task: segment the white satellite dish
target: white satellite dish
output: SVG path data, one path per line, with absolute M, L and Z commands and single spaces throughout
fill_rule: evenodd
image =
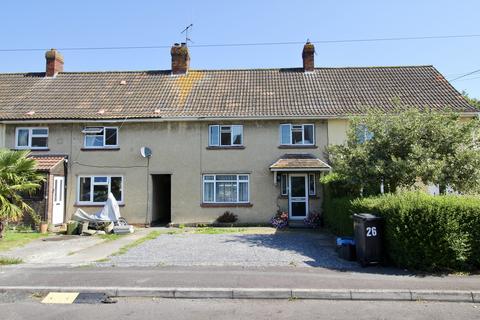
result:
M 152 151 L 149 147 L 143 146 L 145 147 L 141 147 L 140 152 L 142 157 L 147 158 L 151 157 L 152 153 Z

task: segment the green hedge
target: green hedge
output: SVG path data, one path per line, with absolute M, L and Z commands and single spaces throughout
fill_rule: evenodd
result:
M 345 233 L 347 217 L 354 212 L 369 212 L 385 218 L 385 250 L 388 258 L 398 266 L 413 269 L 431 271 L 458 270 L 471 270 L 480 268 L 480 199 L 472 196 L 431 196 L 421 192 L 408 192 L 365 198 L 360 198 L 350 201 L 346 199 L 332 199 L 329 204 L 325 205 L 325 223 L 337 234 Z M 337 221 L 333 218 L 336 210 Z M 337 205 L 337 209 L 333 209 Z
M 353 213 L 351 201 L 352 203 L 353 198 L 349 197 L 343 197 L 341 198 L 336 198 L 326 199 L 323 203 L 323 215 L 325 226 L 331 231 L 335 234 L 339 236 L 353 236 L 353 221 L 351 217 Z

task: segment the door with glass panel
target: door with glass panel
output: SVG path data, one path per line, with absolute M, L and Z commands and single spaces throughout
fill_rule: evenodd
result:
M 308 183 L 307 174 L 289 174 L 289 219 L 294 220 L 302 220 L 307 217 L 308 213 Z
M 64 177 L 60 176 L 54 176 L 53 197 L 53 201 L 52 220 L 52 224 L 56 225 L 57 224 L 62 224 L 64 221 Z

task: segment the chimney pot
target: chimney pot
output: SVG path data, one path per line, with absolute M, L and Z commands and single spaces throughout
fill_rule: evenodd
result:
M 46 76 L 48 77 L 52 77 L 56 76 L 59 72 L 63 72 L 64 62 L 63 56 L 55 49 L 51 49 L 45 53 L 46 63 Z
M 314 62 L 314 58 L 315 48 L 313 44 L 308 41 L 305 43 L 302 53 L 303 62 L 303 66 L 304 72 L 313 72 L 315 67 Z
M 176 43 L 171 47 L 171 69 L 173 75 L 179 75 L 188 73 L 190 59 L 188 47 L 185 42 L 180 44 Z

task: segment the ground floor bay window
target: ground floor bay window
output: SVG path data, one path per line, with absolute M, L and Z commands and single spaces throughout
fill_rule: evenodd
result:
M 241 174 L 209 174 L 203 176 L 203 203 L 249 203 L 250 199 L 249 198 L 249 175 Z
M 80 204 L 102 204 L 106 202 L 108 198 L 108 194 L 111 192 L 117 201 L 121 203 L 123 202 L 123 176 L 78 176 L 78 187 L 77 202 Z

